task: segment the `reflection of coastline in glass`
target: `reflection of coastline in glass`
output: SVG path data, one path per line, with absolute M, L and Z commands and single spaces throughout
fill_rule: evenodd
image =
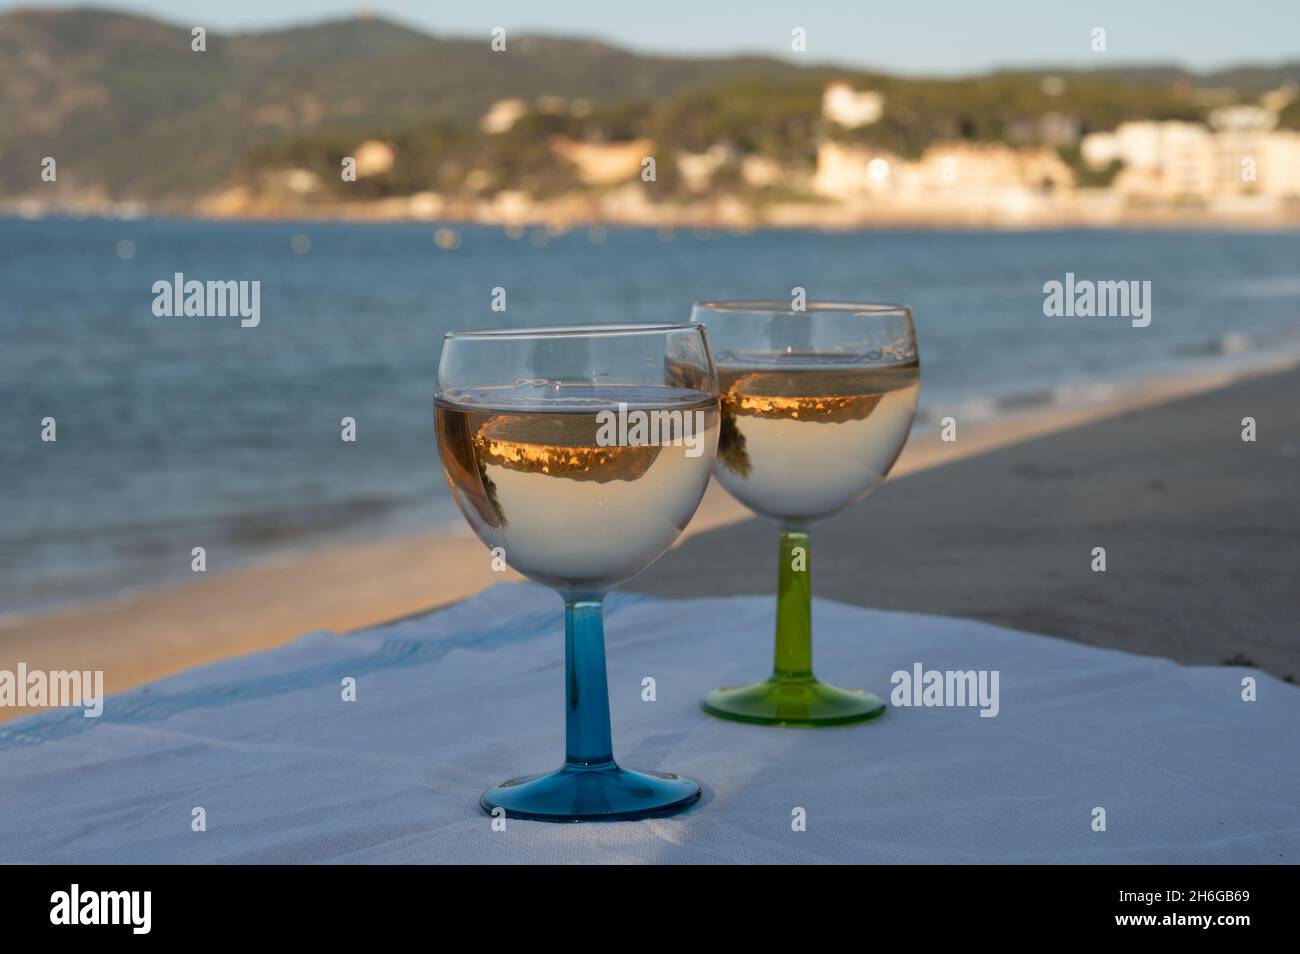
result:
M 845 364 L 842 355 L 780 354 L 749 365 L 718 364 L 723 420 L 715 473 L 726 489 L 749 508 L 774 520 L 800 523 L 828 516 L 866 495 L 882 483 L 905 443 L 916 409 L 920 387 L 917 361 L 889 364 Z
M 718 410 L 714 398 L 701 392 L 667 387 L 567 387 L 564 401 L 540 405 L 499 389 L 466 390 L 436 402 L 436 420 L 445 471 L 456 502 L 477 534 L 489 547 L 504 547 L 508 564 L 522 574 L 564 592 L 601 592 L 635 574 L 672 544 L 695 511 L 708 480 L 718 432 Z M 617 409 L 621 401 L 629 410 L 701 412 L 703 450 L 692 457 L 684 446 L 602 444 L 602 413 Z

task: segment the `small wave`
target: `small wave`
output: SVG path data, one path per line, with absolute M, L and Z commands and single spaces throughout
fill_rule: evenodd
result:
M 984 422 L 1052 408 L 1059 408 L 1106 403 L 1121 395 L 1123 388 L 1115 382 L 1104 381 L 1090 383 L 1037 388 L 966 400 L 954 406 L 923 407 L 918 414 L 918 421 L 937 421 L 950 414 L 960 421 Z
M 1287 299 L 1300 297 L 1300 277 L 1292 276 L 1274 276 L 1248 279 L 1237 281 L 1213 283 L 1207 291 L 1210 297 L 1217 299 Z
M 1238 332 L 1229 332 L 1210 339 L 1177 345 L 1172 349 L 1174 354 L 1183 357 L 1212 357 L 1242 354 L 1255 348 L 1257 343 L 1251 336 Z
M 1028 391 L 1017 392 L 1001 396 L 995 399 L 994 404 L 998 411 L 1014 411 L 1028 410 L 1040 407 L 1053 406 L 1059 403 L 1058 394 L 1058 389 L 1040 389 Z
M 284 543 L 305 536 L 320 533 L 337 532 L 386 513 L 399 505 L 400 501 L 383 497 L 357 497 L 335 504 L 323 504 L 299 508 L 287 512 L 238 515 L 230 520 L 226 532 L 228 541 L 240 545 L 260 545 Z
M 919 406 L 916 418 L 916 428 L 923 428 L 941 421 L 942 417 L 951 416 L 964 421 L 980 421 L 993 419 L 999 414 L 995 401 L 991 399 L 973 399 L 956 405 Z

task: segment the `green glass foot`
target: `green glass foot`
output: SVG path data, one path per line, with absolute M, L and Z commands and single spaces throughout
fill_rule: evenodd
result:
M 843 725 L 866 721 L 882 715 L 886 708 L 883 699 L 863 690 L 847 690 L 809 679 L 771 679 L 740 688 L 725 688 L 714 690 L 701 699 L 700 706 L 706 712 L 716 717 L 755 724 L 801 727 L 817 727 Z

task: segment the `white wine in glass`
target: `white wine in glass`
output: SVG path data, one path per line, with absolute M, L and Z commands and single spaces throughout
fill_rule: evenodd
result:
M 728 427 L 715 470 L 721 485 L 755 512 L 778 521 L 810 522 L 829 516 L 874 490 L 884 479 L 904 445 L 914 417 L 919 389 L 919 366 L 915 361 L 868 368 L 833 355 L 781 354 L 731 355 L 716 365 Z
M 810 526 L 858 501 L 882 484 L 906 442 L 915 415 L 920 387 L 919 360 L 911 312 L 903 306 L 844 303 L 811 303 L 797 311 L 787 302 L 741 301 L 697 303 L 691 318 L 707 327 L 721 388 L 721 432 L 714 472 L 720 483 L 740 502 L 779 525 L 780 537 L 775 658 L 770 678 L 744 687 L 717 689 L 701 699 L 702 709 L 719 717 L 760 724 L 827 726 L 864 721 L 884 713 L 884 701 L 869 692 L 844 690 L 822 682 L 813 675 L 811 640 Z
M 698 324 L 581 326 L 449 333 L 444 340 L 435 405 L 435 423 L 443 471 L 457 506 L 480 540 L 519 572 L 558 591 L 565 603 L 566 760 L 557 771 L 511 779 L 487 790 L 479 801 L 486 812 L 502 809 L 509 816 L 551 821 L 634 819 L 674 814 L 693 805 L 701 794 L 697 782 L 671 774 L 626 770 L 615 762 L 611 737 L 602 613 L 604 594 L 651 563 L 674 542 L 694 513 L 706 489 L 720 431 L 717 383 L 703 328 Z
M 680 388 L 568 386 L 550 394 L 540 393 L 535 384 L 503 388 L 449 389 L 437 402 L 437 428 L 447 479 L 467 520 L 489 548 L 502 547 L 514 569 L 563 593 L 599 593 L 633 576 L 674 542 L 696 509 L 709 478 L 718 430 L 719 409 L 714 396 Z M 609 421 L 617 423 L 620 406 L 628 419 L 668 415 L 670 443 L 620 444 L 610 442 Z M 681 444 L 671 444 L 680 432 Z

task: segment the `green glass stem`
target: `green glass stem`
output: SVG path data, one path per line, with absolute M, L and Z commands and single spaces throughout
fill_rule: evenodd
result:
M 782 525 L 780 535 L 774 659 L 772 676 L 762 682 L 736 688 L 720 688 L 705 695 L 700 704 L 705 711 L 720 718 L 756 724 L 807 727 L 846 725 L 876 718 L 885 712 L 884 701 L 867 691 L 843 689 L 820 682 L 813 674 L 811 627 L 811 583 L 809 533 L 805 526 Z
M 807 530 L 781 528 L 780 539 L 773 680 L 806 680 L 812 678 L 811 607 L 811 587 L 809 537 Z

